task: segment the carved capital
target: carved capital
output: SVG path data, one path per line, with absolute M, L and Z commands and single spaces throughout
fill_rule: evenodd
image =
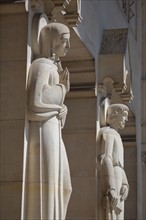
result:
M 55 6 L 64 6 L 62 5 L 66 6 L 65 5 L 70 3 L 72 1 L 70 0 L 51 0 L 54 2 Z
M 73 27 L 77 26 L 80 21 L 81 23 L 82 18 L 81 17 L 81 10 L 80 3 L 81 5 L 81 0 L 26 0 L 25 3 L 25 7 L 27 11 L 32 11 L 36 13 L 40 12 L 46 14 L 51 22 L 57 21 L 55 22 L 63 23 L 68 26 Z
M 56 7 L 52 8 L 51 15 L 48 16 L 52 18 L 50 19 L 53 21 L 58 21 L 56 22 L 67 23 L 71 27 L 75 27 L 82 20 L 80 14 L 80 0 L 52 0 L 54 4 L 54 6 Z
M 123 102 L 123 103 L 127 103 L 132 101 L 134 97 L 133 94 L 129 94 L 123 93 L 122 95 L 121 93 L 121 98 Z
M 58 21 L 61 22 L 61 20 L 63 24 L 64 22 L 65 18 L 64 20 L 64 16 L 66 13 L 65 8 L 64 7 L 60 5 L 61 6 L 58 6 L 54 7 L 52 11 L 51 12 L 51 19 L 54 23 L 54 21 Z
M 106 89 L 104 85 L 102 84 L 103 85 L 98 85 L 97 92 L 103 94 L 103 96 L 104 96 Z
M 79 13 L 75 13 L 77 14 L 66 14 L 65 17 L 66 21 L 67 21 L 70 27 L 74 27 L 78 25 L 78 22 L 79 24 L 82 20 L 82 18 Z
M 25 0 L 25 5 L 26 11 L 32 10 L 33 11 L 43 11 L 43 0 Z
M 42 2 L 41 0 L 30 0 L 31 6 L 33 9 L 37 8 L 41 6 Z

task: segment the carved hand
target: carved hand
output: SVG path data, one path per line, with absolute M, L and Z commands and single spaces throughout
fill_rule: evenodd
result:
M 66 117 L 67 112 L 68 110 L 66 106 L 64 104 L 63 106 L 59 113 L 59 118 L 60 120 L 65 117 Z
M 68 111 L 67 107 L 64 105 L 63 104 L 61 111 L 60 109 L 59 116 L 58 117 L 61 122 L 61 128 L 63 128 L 66 120 L 66 116 Z
M 124 184 L 124 186 L 123 184 L 120 191 L 121 199 L 122 200 L 126 200 L 128 195 L 129 189 L 128 185 Z
M 68 76 L 70 76 L 69 72 L 67 68 L 64 69 L 66 70 L 63 70 L 60 74 L 60 84 L 63 84 L 65 86 L 66 92 L 66 93 L 69 92 L 70 88 L 70 77 Z
M 109 192 L 110 206 L 113 211 L 116 207 L 118 202 L 118 197 L 116 191 L 113 189 L 112 188 Z

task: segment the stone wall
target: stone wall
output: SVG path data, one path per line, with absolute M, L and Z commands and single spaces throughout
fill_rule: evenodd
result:
M 1 111 L 0 120 L 1 130 L 0 169 L 1 173 L 0 178 L 0 194 L 1 198 L 0 200 L 1 204 L 0 213 L 1 219 L 6 220 L 15 220 L 20 219 L 21 213 L 21 192 L 22 186 L 23 164 L 24 131 L 25 111 L 25 99 L 26 69 L 27 47 L 27 30 L 28 28 L 27 15 L 24 4 L 17 4 L 1 5 L 0 18 L 0 32 L 1 38 L 0 43 L 1 47 L 0 52 L 0 96 L 1 94 L 0 102 L 1 100 L 0 107 Z
M 95 59 L 96 67 L 96 80 L 97 85 L 100 74 L 99 69 L 99 56 L 103 33 L 104 30 L 111 29 L 128 28 L 128 38 L 130 57 L 130 63 L 132 71 L 132 86 L 134 97 L 133 101 L 128 104 L 131 110 L 132 115 L 135 119 L 131 128 L 131 122 L 127 123 L 127 128 L 130 127 L 127 131 L 127 135 L 129 136 L 133 135 L 134 139 L 128 138 L 129 140 L 125 140 L 124 142 L 125 152 L 125 168 L 130 181 L 130 194 L 128 199 L 126 203 L 125 214 L 125 219 L 142 219 L 142 211 L 139 204 L 141 204 L 142 200 L 142 191 L 140 190 L 142 186 L 141 165 L 141 130 L 139 121 L 141 117 L 141 79 L 141 3 L 139 0 L 134 6 L 134 15 L 130 22 L 128 21 L 121 4 L 122 1 L 92 1 L 86 0 L 88 1 L 81 1 L 81 14 L 83 18 L 83 22 L 79 25 L 78 30 L 83 41 L 88 49 Z M 98 98 L 99 97 L 97 94 L 97 103 L 99 103 Z M 104 68 L 111 68 L 110 65 Z M 133 129 L 136 131 L 133 134 Z M 122 137 L 124 141 L 124 139 L 124 134 Z M 138 170 L 138 177 L 137 174 L 137 169 Z M 99 120 L 97 117 L 97 121 Z
M 130 54 L 132 73 L 132 87 L 135 98 L 130 105 L 130 119 L 127 126 L 122 135 L 125 151 L 125 169 L 129 180 L 130 188 L 130 194 L 126 203 L 125 212 L 125 219 L 129 220 L 144 219 L 146 214 L 144 210 L 146 201 L 143 191 L 146 192 L 145 169 L 145 159 L 140 155 L 145 155 L 145 111 L 142 111 L 145 98 L 145 54 L 146 50 L 145 45 L 145 1 L 137 1 L 135 14 L 132 23 L 128 22 L 127 18 L 124 14 L 120 5 L 120 1 L 101 1 L 81 0 L 81 10 L 83 19 L 82 23 L 78 26 L 78 39 L 72 34 L 73 47 L 68 57 L 70 62 L 74 61 L 74 65 L 78 69 L 71 76 L 73 86 L 85 86 L 86 83 L 92 84 L 93 89 L 93 73 L 91 78 L 89 73 L 87 79 L 83 77 L 83 71 L 80 71 L 80 65 L 84 66 L 85 61 L 86 67 L 89 54 L 80 51 L 78 42 L 83 41 L 85 46 L 89 50 L 92 55 L 91 60 L 95 60 L 95 71 L 96 85 L 98 84 L 99 70 L 98 58 L 104 29 L 115 29 L 128 28 L 128 39 L 130 47 Z M 0 164 L 1 174 L 0 179 L 1 211 L 0 215 L 2 220 L 16 220 L 20 219 L 21 213 L 22 180 L 23 172 L 23 158 L 24 138 L 25 116 L 25 101 L 26 71 L 26 63 L 31 61 L 29 56 L 27 59 L 27 37 L 29 25 L 28 24 L 28 15 L 25 9 L 24 3 L 19 3 L 15 4 L 1 5 L 0 18 L 0 33 L 1 37 L 0 64 L 0 85 L 1 89 L 0 93 L 1 97 L 0 109 L 1 137 Z M 98 196 L 96 191 L 98 183 L 96 173 L 96 121 L 98 122 L 97 114 L 99 106 L 98 91 L 96 100 L 94 91 L 91 92 L 88 85 L 88 91 L 73 91 L 67 96 L 66 103 L 69 109 L 66 125 L 63 132 L 63 136 L 68 156 L 71 172 L 73 190 L 68 210 L 67 217 L 68 220 L 84 219 L 96 220 L 97 204 Z M 143 3 L 143 10 L 141 7 L 141 2 Z M 143 133 L 141 135 L 141 125 Z M 83 44 L 81 48 L 85 49 Z M 142 88 L 141 85 L 141 77 L 142 79 Z M 92 83 L 87 82 L 89 79 Z
M 96 211 L 96 177 L 95 173 L 96 167 L 96 122 L 95 124 L 96 118 L 96 100 L 93 92 L 91 97 L 83 97 L 79 95 L 79 97 L 70 98 L 68 97 L 66 101 L 66 106 L 67 104 L 69 110 L 67 119 L 66 124 L 63 135 L 69 161 L 72 183 L 73 189 L 68 209 L 67 220 L 84 219 L 91 219 L 89 220 L 95 219 Z

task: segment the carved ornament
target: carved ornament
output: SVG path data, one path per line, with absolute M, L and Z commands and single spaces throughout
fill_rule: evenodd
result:
M 135 0 L 127 0 L 129 1 L 125 0 L 121 0 L 121 3 L 123 12 L 127 18 L 128 22 L 130 22 L 130 21 L 135 15 L 134 9 L 133 9 L 135 5 Z
M 105 30 L 103 34 L 103 36 L 100 53 L 99 56 L 99 77 L 98 86 L 99 90 L 98 91 L 104 95 L 109 97 L 113 100 L 113 96 L 116 96 L 117 101 L 125 103 L 130 102 L 133 98 L 131 82 L 131 77 L 132 73 L 130 59 L 130 53 L 128 41 L 127 39 L 128 33 L 127 29 L 116 29 L 112 30 Z
M 42 11 L 43 9 L 43 1 L 41 0 L 27 0 L 25 1 L 25 5 L 26 11 L 29 11 L 31 9 L 33 11 Z
M 77 26 L 79 22 L 81 22 L 82 19 L 80 13 L 81 15 L 81 10 L 80 3 L 81 5 L 81 0 L 26 0 L 25 3 L 25 5 L 26 11 L 30 11 L 34 13 L 45 13 L 48 17 L 51 23 L 52 22 L 57 21 L 55 22 L 63 23 L 68 26 L 73 27 Z

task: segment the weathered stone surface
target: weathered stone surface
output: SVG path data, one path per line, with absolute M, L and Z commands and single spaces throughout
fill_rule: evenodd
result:
M 4 61 L 0 63 L 0 83 L 1 91 L 0 95 L 1 101 L 1 107 L 0 116 L 1 120 L 9 120 L 24 119 L 25 117 L 26 96 L 25 85 L 26 87 L 26 61 L 20 61 L 4 62 Z
M 0 127 L 1 133 L 1 138 L 0 163 L 1 171 L 0 174 L 0 181 L 22 181 L 23 171 L 23 150 L 24 130 L 24 120 L 11 120 L 9 121 L 1 121 L 1 129 Z
M 124 150 L 122 140 L 118 132 L 119 129 L 123 129 L 125 127 L 125 123 L 128 119 L 128 113 L 129 109 L 127 106 L 120 104 L 113 104 L 108 106 L 105 117 L 106 125 L 102 128 L 100 130 L 98 134 L 98 151 L 97 149 L 98 154 L 97 161 L 99 177 L 100 184 L 99 189 L 99 214 L 98 218 L 102 220 L 107 219 L 115 220 L 121 219 L 119 220 L 124 220 L 124 202 L 127 198 L 129 191 L 129 186 L 126 174 L 124 168 Z
M 75 219 L 79 220 L 82 219 L 87 219 L 94 220 L 96 219 L 95 215 L 96 215 L 95 211 L 96 197 L 96 182 L 95 177 L 73 177 L 72 180 L 73 192 L 71 197 L 66 220 Z M 89 192 L 90 190 L 90 194 Z
M 17 220 L 21 219 L 21 206 L 22 184 L 21 182 L 1 182 L 0 185 L 0 197 L 1 195 L 0 204 L 1 210 L 0 214 L 0 218 L 4 220 Z

